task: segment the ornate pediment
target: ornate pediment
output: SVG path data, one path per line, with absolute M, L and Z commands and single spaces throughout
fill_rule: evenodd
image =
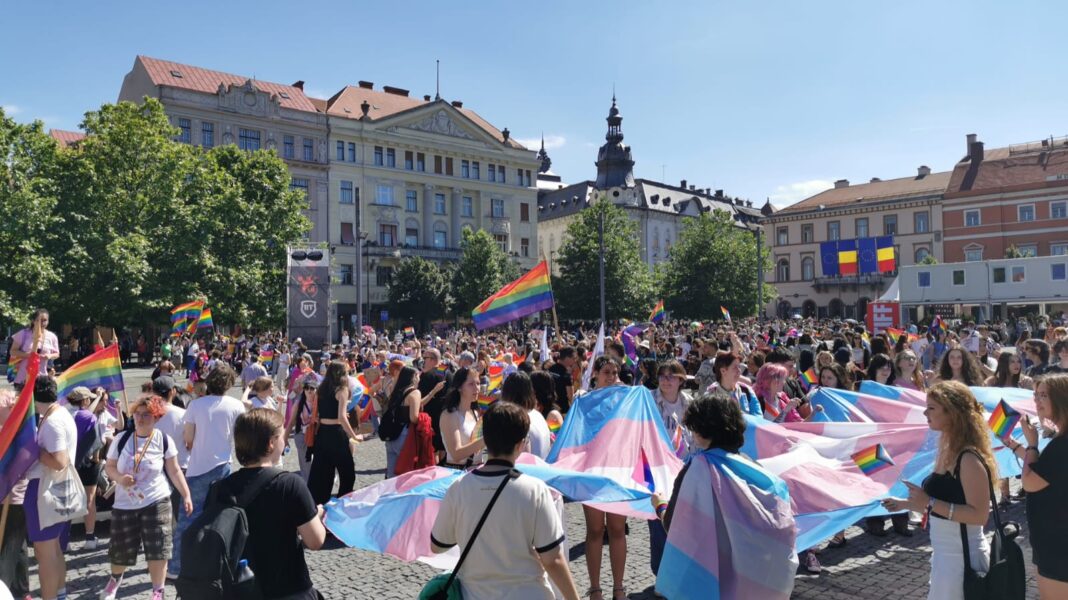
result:
M 471 140 L 475 139 L 465 128 L 454 122 L 445 109 L 442 108 L 420 120 L 407 126 L 408 128 L 447 136 Z
M 280 108 L 280 99 L 274 95 L 257 88 L 253 80 L 249 79 L 243 85 L 232 85 L 220 84 L 217 93 L 219 109 L 262 117 L 278 117 Z

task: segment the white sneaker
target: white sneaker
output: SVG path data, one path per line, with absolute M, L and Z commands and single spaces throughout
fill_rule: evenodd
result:
M 86 551 L 92 551 L 97 549 L 99 544 L 98 540 L 95 538 L 86 539 L 83 545 L 82 549 Z

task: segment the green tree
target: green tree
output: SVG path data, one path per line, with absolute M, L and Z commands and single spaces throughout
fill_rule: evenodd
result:
M 599 263 L 598 227 L 600 218 L 604 218 L 605 275 L 606 318 L 611 319 L 625 318 L 640 319 L 647 315 L 654 302 L 654 292 L 652 275 L 648 267 L 642 262 L 636 240 L 640 238 L 637 224 L 630 220 L 623 209 L 603 199 L 582 210 L 568 226 L 564 242 L 560 249 L 558 261 L 560 276 L 554 279 L 554 290 L 561 318 L 582 319 L 596 319 L 600 318 Z
M 932 254 L 928 254 L 916 264 L 925 265 L 935 265 L 940 263 Z
M 690 319 L 721 318 L 720 306 L 726 307 L 733 316 L 748 316 L 754 314 L 758 261 L 755 250 L 755 239 L 749 231 L 736 226 L 730 214 L 723 211 L 712 211 L 693 218 L 686 219 L 660 275 L 660 283 L 666 307 L 675 316 Z M 761 306 L 772 298 L 770 286 L 766 286 L 761 301 Z M 760 268 L 765 271 L 770 270 L 770 262 L 766 254 L 762 258 Z
M 452 274 L 450 292 L 456 314 L 461 317 L 470 317 L 470 312 L 488 297 L 498 291 L 502 286 L 519 277 L 518 269 L 500 248 L 490 234 L 484 230 L 474 230 L 464 227 L 460 247 L 463 253 Z
M 391 318 L 418 321 L 422 329 L 426 329 L 431 321 L 445 316 L 448 288 L 447 281 L 441 269 L 431 262 L 419 257 L 408 257 L 403 259 L 395 270 L 387 290 Z
M 0 279 L 0 322 L 24 322 L 36 304 L 46 302 L 48 290 L 61 279 L 54 260 L 45 253 L 58 219 L 54 210 L 57 200 L 57 148 L 55 143 L 44 131 L 40 120 L 25 126 L 6 116 L 0 107 L 0 253 L 3 275 Z
M 1008 259 L 1021 258 L 1026 256 L 1017 246 L 1013 244 L 1004 249 L 1004 258 Z

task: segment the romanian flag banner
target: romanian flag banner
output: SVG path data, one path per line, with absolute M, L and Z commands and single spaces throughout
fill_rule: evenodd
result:
M 838 270 L 840 275 L 858 275 L 858 261 L 857 240 L 839 240 L 837 244 Z
M 471 312 L 476 328 L 480 330 L 506 323 L 552 307 L 554 303 L 546 261 L 542 261 L 530 271 L 488 298 Z
M 877 266 L 878 272 L 883 273 L 891 272 L 896 270 L 896 263 L 895 250 L 893 240 L 893 236 L 881 236 L 876 239 Z
M 660 300 L 654 307 L 651 312 L 648 320 L 653 323 L 659 323 L 664 319 L 665 315 L 664 304 L 663 300 Z
M 827 241 L 820 244 L 820 250 L 822 270 L 825 277 L 830 277 L 839 275 L 838 241 Z
M 87 356 L 56 377 L 59 398 L 64 399 L 76 386 L 84 386 L 91 389 L 99 386 L 110 392 L 123 390 L 124 388 L 118 344 L 114 344 Z
M 33 383 L 38 375 L 40 359 L 36 353 L 30 355 L 26 373 L 26 382 L 32 382 L 22 389 L 16 402 L 0 428 L 0 499 L 5 498 L 15 485 L 38 459 L 39 451 L 36 441 L 36 423 L 33 402 Z

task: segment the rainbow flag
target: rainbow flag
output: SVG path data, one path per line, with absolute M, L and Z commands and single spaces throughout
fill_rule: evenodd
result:
M 664 305 L 664 301 L 660 300 L 654 307 L 651 312 L 648 320 L 653 323 L 658 323 L 664 319 L 665 315 Z
M 554 435 L 559 432 L 563 424 L 563 419 L 555 414 L 551 414 L 546 420 L 550 433 Z
M 996 437 L 1001 439 L 1012 433 L 1022 416 L 1018 411 L 1014 409 L 1002 398 L 992 413 L 988 422 Z
M 872 446 L 851 455 L 851 457 L 864 474 L 870 476 L 891 466 L 896 465 L 882 444 L 877 444 Z
M 205 307 L 201 312 L 198 321 L 197 319 L 196 329 L 213 328 L 214 325 L 211 310 Z
M 500 390 L 503 383 L 503 367 L 498 369 L 494 372 L 495 368 L 491 366 L 489 376 L 486 394 L 480 395 L 477 401 L 479 408 L 484 411 L 488 409 L 490 405 L 497 401 L 500 396 Z
M 28 384 L 22 389 L 16 402 L 0 430 L 0 499 L 4 498 L 38 459 L 39 452 L 36 440 L 36 423 L 33 402 L 33 384 L 39 372 L 40 360 L 38 354 L 32 354 L 27 365 L 26 378 Z
M 258 358 L 259 362 L 269 365 L 273 362 L 274 354 L 274 350 L 261 350 Z
M 726 321 L 732 321 L 731 316 L 727 308 L 721 305 L 720 308 L 721 312 L 723 316 Z
M 59 398 L 65 398 L 74 387 L 81 386 L 92 388 L 99 386 L 110 392 L 124 389 L 118 344 L 113 344 L 84 358 L 56 377 Z
M 948 327 L 942 319 L 940 315 L 935 315 L 931 322 L 929 329 L 933 331 L 937 331 L 944 336 L 948 331 Z
M 409 326 L 408 327 L 404 327 L 403 332 L 404 336 L 407 337 L 414 337 L 415 335 L 415 331 L 413 327 Z
M 902 336 L 907 336 L 906 341 L 910 343 L 919 339 L 919 335 L 912 334 L 900 329 L 886 327 L 884 331 L 895 345 Z
M 189 332 L 190 329 L 200 318 L 204 309 L 204 301 L 198 300 L 176 306 L 171 312 L 172 331 L 172 335 L 178 335 Z
M 806 391 L 812 388 L 818 381 L 818 376 L 813 366 L 810 369 L 801 374 L 799 379 Z
M 480 330 L 506 323 L 554 306 L 553 298 L 548 270 L 545 261 L 541 261 L 530 271 L 518 279 L 510 283 L 484 301 L 471 312 L 476 328 Z

